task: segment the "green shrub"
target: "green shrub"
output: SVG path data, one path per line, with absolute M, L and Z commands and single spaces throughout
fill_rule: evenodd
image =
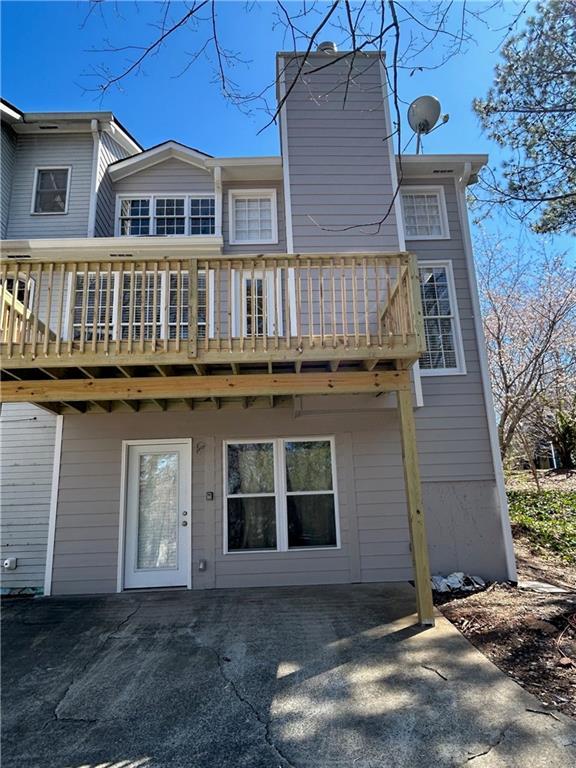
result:
M 532 491 L 508 491 L 508 497 L 511 521 L 515 529 L 527 536 L 532 544 L 550 551 L 560 556 L 567 563 L 576 565 L 576 490 L 571 492 L 552 490 L 539 492 Z

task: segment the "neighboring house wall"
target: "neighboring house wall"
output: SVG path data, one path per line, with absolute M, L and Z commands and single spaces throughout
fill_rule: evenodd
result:
M 353 65 L 353 77 L 349 78 L 349 60 L 342 61 L 311 75 L 306 74 L 307 69 L 318 67 L 326 62 L 326 55 L 320 54 L 311 57 L 302 80 L 298 81 L 288 98 L 282 115 L 283 155 L 287 156 L 291 195 L 294 251 L 394 251 L 398 249 L 398 237 L 393 195 L 390 147 L 386 137 L 392 132 L 387 123 L 385 99 L 386 86 L 382 84 L 380 62 L 377 56 L 356 56 Z M 288 89 L 297 68 L 296 63 L 287 64 L 285 83 Z M 280 67 L 286 66 L 286 59 L 280 59 Z
M 0 185 L 1 227 L 0 231 L 2 239 L 6 237 L 8 221 L 16 151 L 16 135 L 10 126 L 2 121 L 1 128 L 1 145 L 0 152 L 1 168 Z
M 91 190 L 93 147 L 93 139 L 91 133 L 86 134 L 36 135 L 18 135 L 17 140 L 16 157 L 7 234 L 7 239 L 87 237 Z M 41 215 L 31 213 L 35 174 L 35 167 L 69 166 L 71 170 L 70 187 L 67 214 Z
M 114 231 L 115 193 L 113 183 L 109 175 L 108 166 L 114 162 L 129 156 L 128 152 L 106 133 L 102 132 L 100 136 L 100 142 L 98 160 L 96 186 L 96 198 L 95 237 L 113 237 Z
M 0 418 L 0 482 L 1 504 L 1 560 L 10 557 L 17 557 L 17 569 L 2 571 L 2 590 L 9 591 L 28 587 L 38 590 L 43 588 L 44 582 L 56 424 L 56 417 L 30 404 L 4 404 L 2 408 Z

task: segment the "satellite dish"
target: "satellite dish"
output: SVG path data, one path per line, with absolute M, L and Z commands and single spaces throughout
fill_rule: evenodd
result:
M 428 134 L 435 126 L 441 114 L 441 106 L 439 100 L 435 97 L 426 95 L 416 98 L 410 105 L 408 111 L 408 121 L 410 126 L 417 136 L 417 147 L 416 152 L 419 153 L 420 143 L 420 136 L 423 134 Z

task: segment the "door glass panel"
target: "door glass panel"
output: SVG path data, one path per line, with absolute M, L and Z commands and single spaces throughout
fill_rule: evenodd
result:
M 137 565 L 137 569 L 162 568 L 177 568 L 178 512 L 178 453 L 145 454 L 140 456 L 139 471 L 139 495 Z

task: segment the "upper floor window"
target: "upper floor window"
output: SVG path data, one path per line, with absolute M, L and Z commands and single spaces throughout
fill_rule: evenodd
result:
M 276 197 L 276 190 L 229 190 L 230 244 L 272 244 L 278 242 Z
M 401 192 L 404 226 L 406 239 L 413 240 L 438 239 L 446 239 L 450 238 L 444 192 L 443 187 L 424 186 L 426 187 L 403 187 Z
M 423 374 L 465 374 L 464 358 L 453 276 L 450 262 L 421 262 L 419 267 L 420 285 L 424 319 L 424 326 L 427 350 L 420 358 L 420 368 Z
M 178 236 L 211 235 L 215 234 L 215 197 L 210 195 L 182 195 L 180 196 L 119 196 L 117 206 L 117 221 L 116 234 L 122 236 Z
M 55 167 L 53 168 L 36 168 L 35 174 L 32 210 L 32 214 L 67 214 L 68 205 L 70 178 L 70 167 Z

